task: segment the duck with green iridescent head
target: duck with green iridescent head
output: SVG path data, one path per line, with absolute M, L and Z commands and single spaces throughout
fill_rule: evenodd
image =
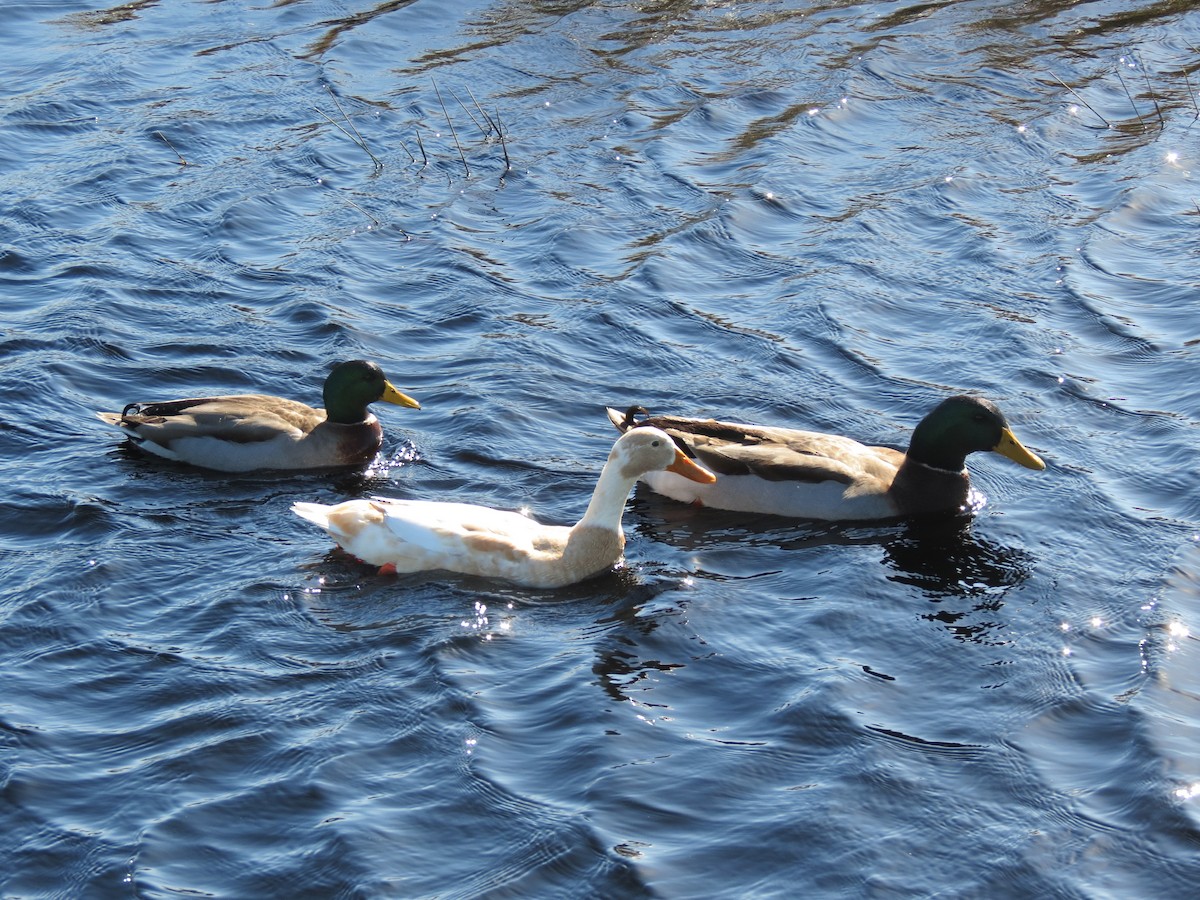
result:
M 719 476 L 715 483 L 703 485 L 675 478 L 668 472 L 649 472 L 641 479 L 655 492 L 680 501 L 720 509 L 820 520 L 875 520 L 931 514 L 955 514 L 967 510 L 970 486 L 965 457 L 974 452 L 994 451 L 1029 469 L 1044 470 L 1045 463 L 1022 445 L 995 404 L 977 397 L 953 396 L 939 403 L 914 429 L 907 452 L 864 444 L 845 436 L 801 430 L 670 416 L 651 416 L 641 407 L 631 407 L 624 413 L 608 408 L 608 417 L 620 432 L 647 425 L 667 432 L 682 450 Z
M 360 465 L 372 459 L 382 445 L 382 426 L 367 408 L 370 403 L 381 401 L 419 410 L 419 402 L 394 388 L 376 363 L 357 360 L 336 364 L 325 380 L 323 391 L 324 408 L 319 410 L 294 400 L 262 394 L 220 396 L 128 404 L 121 413 L 99 411 L 98 418 L 120 429 L 137 448 L 160 457 L 217 471 L 296 470 Z

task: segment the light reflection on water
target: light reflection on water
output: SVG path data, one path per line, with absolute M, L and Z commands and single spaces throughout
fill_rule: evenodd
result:
M 264 897 L 302 883 L 307 896 L 730 896 L 764 895 L 1185 896 L 1193 887 L 1197 827 L 1197 458 L 1193 163 L 1200 17 L 1184 3 L 874 5 L 459 3 L 212 5 L 8 10 L 1 167 L 0 451 L 10 482 L 0 529 L 5 697 L 0 706 L 6 896 L 204 893 Z M 693 510 L 637 490 L 627 509 L 628 562 L 602 578 L 546 596 L 468 578 L 375 576 L 293 524 L 289 503 L 378 493 L 496 504 L 564 524 L 578 519 L 613 436 L 602 407 L 622 404 L 839 432 L 898 446 L 933 399 L 962 390 L 993 397 L 1050 468 L 1036 475 L 975 456 L 971 475 L 985 503 L 955 522 L 828 526 Z M 265 390 L 312 398 L 333 359 L 374 357 L 425 405 L 419 418 L 387 415 L 381 456 L 362 472 L 222 477 L 144 460 L 95 427 L 90 412 L 144 397 Z

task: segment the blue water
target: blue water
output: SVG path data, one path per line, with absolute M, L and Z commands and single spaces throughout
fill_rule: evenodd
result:
M 1200 14 L 1183 2 L 607 2 L 136 2 L 110 8 L 45 0 L 0 12 L 0 467 L 0 895 L 6 898 L 177 897 L 773 897 L 1188 898 L 1200 877 L 1200 442 L 1197 137 L 1200 133 Z M 444 575 L 381 577 L 346 561 L 288 506 L 369 494 L 485 502 L 567 524 L 581 514 L 613 437 L 604 405 L 831 430 L 895 445 L 939 398 L 961 391 L 991 397 L 1049 468 L 1035 474 L 992 455 L 970 461 L 986 504 L 971 522 L 831 526 L 694 510 L 637 490 L 628 505 L 626 565 L 593 581 L 548 594 Z M 91 415 L 135 400 L 259 390 L 316 402 L 329 364 L 369 357 L 424 409 L 382 408 L 385 448 L 363 472 L 223 477 L 138 457 Z

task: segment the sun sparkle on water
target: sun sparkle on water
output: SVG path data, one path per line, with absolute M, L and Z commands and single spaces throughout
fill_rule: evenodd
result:
M 1178 789 L 1174 792 L 1176 797 L 1182 800 L 1189 800 L 1200 795 L 1200 782 L 1194 782 Z

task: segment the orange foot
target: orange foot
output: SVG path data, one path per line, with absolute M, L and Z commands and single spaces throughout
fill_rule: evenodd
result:
M 397 570 L 395 565 L 391 563 L 386 563 L 379 568 L 378 575 L 397 575 Z

